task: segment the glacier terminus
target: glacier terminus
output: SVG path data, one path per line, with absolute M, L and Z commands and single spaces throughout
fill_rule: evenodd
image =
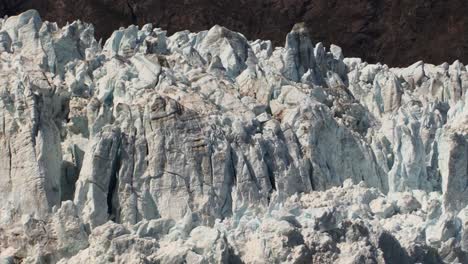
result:
M 104 43 L 95 39 L 93 26 L 78 20 L 61 28 L 55 23 L 43 21 L 34 9 L 0 21 L 0 263 L 257 263 L 468 263 L 468 68 L 459 61 L 435 65 L 419 61 L 406 68 L 392 68 L 382 64 L 369 64 L 358 58 L 347 58 L 337 45 L 326 47 L 312 38 L 304 24 L 296 24 L 286 37 L 284 47 L 274 47 L 269 40 L 249 41 L 241 34 L 219 26 L 200 32 L 181 31 L 169 36 L 166 31 L 150 24 L 117 29 Z

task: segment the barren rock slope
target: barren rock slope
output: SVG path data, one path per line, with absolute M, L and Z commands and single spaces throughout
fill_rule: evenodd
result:
M 357 58 L 345 58 L 340 47 L 313 43 L 304 25 L 298 23 L 287 36 L 284 47 L 274 48 L 269 40 L 248 41 L 243 35 L 219 26 L 196 33 L 182 31 L 169 36 L 164 30 L 147 25 L 141 28 L 133 26 L 115 31 L 104 45 L 95 41 L 93 26 L 77 21 L 60 29 L 55 23 L 43 22 L 35 10 L 0 21 L 0 198 L 0 261 L 34 263 L 334 263 L 466 263 L 468 248 L 468 70 L 462 63 L 435 65 L 418 62 L 406 68 L 392 68 L 379 64 L 369 64 Z
M 37 9 L 44 19 L 56 21 L 62 26 L 69 22 L 79 19 L 95 25 L 97 38 L 107 39 L 116 28 L 133 24 L 143 25 L 147 23 L 152 23 L 172 33 L 182 30 L 198 31 L 206 29 L 218 24 L 242 33 L 250 39 L 268 39 L 273 41 L 274 45 L 283 45 L 284 37 L 295 23 L 304 21 L 311 30 L 312 39 L 340 45 L 348 56 L 360 57 L 369 62 L 382 62 L 392 66 L 408 65 L 421 59 L 435 64 L 458 59 L 464 63 L 468 63 L 468 6 L 465 0 L 442 1 L 438 0 L 72 0 L 1 0 L 0 5 L 0 17 L 16 15 L 29 9 Z

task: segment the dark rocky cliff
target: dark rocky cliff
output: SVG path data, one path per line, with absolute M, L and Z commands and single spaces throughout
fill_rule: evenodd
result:
M 437 64 L 446 61 L 450 62 L 458 58 L 464 63 L 468 62 L 468 6 L 465 0 L 348 0 L 342 1 L 332 0 L 165 0 L 35 0 L 0 0 L 0 15 L 13 15 L 30 8 L 37 9 L 46 20 L 57 21 L 61 24 L 78 19 L 93 23 L 96 28 L 97 36 L 107 38 L 113 30 L 118 27 L 136 23 L 140 25 L 151 22 L 172 32 L 187 29 L 194 31 L 207 29 L 216 23 L 243 33 L 250 39 L 260 38 L 273 40 L 278 44 L 283 44 L 284 36 L 296 22 L 303 21 L 310 27 L 314 41 L 321 41 L 326 44 L 335 43 L 342 47 L 346 56 L 354 56 L 361 57 L 371 62 L 381 61 L 393 66 L 406 65 L 421 60 Z

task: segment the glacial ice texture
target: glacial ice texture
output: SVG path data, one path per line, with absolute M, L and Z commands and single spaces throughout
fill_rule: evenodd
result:
M 95 40 L 92 25 L 77 21 L 60 28 L 55 23 L 43 22 L 36 11 L 32 10 L 0 21 L 0 263 L 137 263 L 468 263 L 468 68 L 458 61 L 435 66 L 421 61 L 406 68 L 390 68 L 386 65 L 366 63 L 357 58 L 345 58 L 340 47 L 333 45 L 327 48 L 311 39 L 304 25 L 297 24 L 287 36 L 284 47 L 273 47 L 270 41 L 249 41 L 241 34 L 219 26 L 196 33 L 184 31 L 168 36 L 164 30 L 147 25 L 118 29 L 103 45 Z

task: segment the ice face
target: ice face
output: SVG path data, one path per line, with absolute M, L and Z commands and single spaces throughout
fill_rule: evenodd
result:
M 53 23 L 42 22 L 36 11 L 30 11 L 1 21 L 0 36 L 0 115 L 0 209 L 0 236 L 13 239 L 0 244 L 6 258 L 20 256 L 32 261 L 48 256 L 51 262 L 74 263 L 107 263 L 113 258 L 126 263 L 142 258 L 146 261 L 164 263 L 227 263 L 235 260 L 247 263 L 346 261 L 379 263 L 399 260 L 411 263 L 425 259 L 463 262 L 466 257 L 466 221 L 468 161 L 468 71 L 459 61 L 437 66 L 420 62 L 403 69 L 365 63 L 355 58 L 344 58 L 341 48 L 333 44 L 328 51 L 321 43 L 314 44 L 303 26 L 297 26 L 287 35 L 285 46 L 273 48 L 270 41 L 249 41 L 241 34 L 219 26 L 197 33 L 182 31 L 168 37 L 165 31 L 146 25 L 140 30 L 136 25 L 115 31 L 102 47 L 94 38 L 92 25 L 76 21 L 62 28 Z M 25 234 L 19 240 L 10 229 L 19 225 Z M 56 241 L 47 247 L 29 246 L 51 240 Z

